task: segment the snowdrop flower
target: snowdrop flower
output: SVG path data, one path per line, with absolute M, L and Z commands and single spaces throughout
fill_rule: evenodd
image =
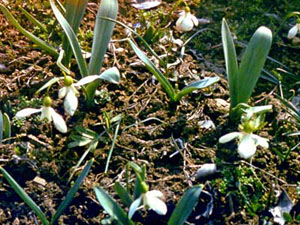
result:
M 176 23 L 176 29 L 181 32 L 185 32 L 190 31 L 192 30 L 194 26 L 198 26 L 198 20 L 195 16 L 190 13 L 190 9 L 187 7 L 186 9 L 179 13 L 180 16 Z
M 239 140 L 238 148 L 238 152 L 241 157 L 245 159 L 247 159 L 251 157 L 255 154 L 256 150 L 256 148 L 258 145 L 264 148 L 268 148 L 269 147 L 268 143 L 268 139 L 260 137 L 260 136 L 250 133 L 240 132 L 233 132 L 223 136 L 219 139 L 219 143 L 226 143 L 236 138 L 240 139 Z
M 20 119 L 23 118 L 24 118 L 33 114 L 41 112 L 40 119 L 42 120 L 46 118 L 47 118 L 48 123 L 52 122 L 53 120 L 54 125 L 59 132 L 66 133 L 67 131 L 67 127 L 65 122 L 61 115 L 60 115 L 57 113 L 55 111 L 51 106 L 52 102 L 51 98 L 48 96 L 46 96 L 43 100 L 43 105 L 40 109 L 30 108 L 26 108 L 18 112 L 17 111 L 16 118 Z
M 65 76 L 64 81 L 64 87 L 59 90 L 59 95 L 58 93 L 59 98 L 64 98 L 65 96 L 64 103 L 64 108 L 67 113 L 72 116 L 73 116 L 78 106 L 78 100 L 77 96 L 79 96 L 79 93 L 75 87 L 79 85 L 76 84 L 73 84 L 73 80 L 72 77 L 68 76 Z
M 299 32 L 300 34 L 300 19 L 298 19 L 296 25 L 295 25 L 289 30 L 288 34 L 288 38 L 290 39 L 294 38 L 297 34 Z
M 160 191 L 155 190 L 149 191 L 149 189 L 145 182 L 142 182 L 141 186 L 142 185 L 145 192 L 141 194 L 141 196 L 134 201 L 132 203 L 130 206 L 128 216 L 131 219 L 135 212 L 140 209 L 143 208 L 148 208 L 153 210 L 160 215 L 165 215 L 167 212 L 167 208 L 166 204 L 160 199 L 164 196 L 163 195 Z

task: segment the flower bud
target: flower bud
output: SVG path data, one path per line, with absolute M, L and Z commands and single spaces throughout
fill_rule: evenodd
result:
M 70 76 L 65 76 L 64 79 L 64 86 L 68 87 L 72 85 L 73 83 L 73 78 Z
M 48 96 L 46 96 L 45 98 L 44 96 L 43 102 L 43 106 L 48 107 L 50 107 L 52 103 L 52 99 Z

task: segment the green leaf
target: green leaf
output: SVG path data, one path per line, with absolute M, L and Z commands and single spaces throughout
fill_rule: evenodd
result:
M 79 43 L 75 34 L 72 28 L 69 24 L 65 18 L 56 6 L 53 0 L 50 0 L 50 4 L 54 14 L 58 21 L 62 27 L 68 40 L 71 47 L 74 55 L 76 59 L 82 78 L 83 77 L 88 75 L 88 71 L 86 63 L 81 52 L 81 47 L 80 49 Z
M 118 7 L 118 0 L 102 0 L 99 8 L 97 13 L 93 40 L 91 56 L 89 67 L 89 75 L 99 74 L 102 66 L 103 59 L 108 47 L 115 24 L 115 23 L 111 21 L 105 20 L 101 17 L 107 17 L 113 19 L 117 19 Z M 93 105 L 94 98 L 96 90 L 100 83 L 100 80 L 95 80 L 95 81 L 87 85 L 86 90 L 86 96 L 87 106 L 90 107 Z
M 11 122 L 9 117 L 5 112 L 3 115 L 3 126 L 4 130 L 3 135 L 4 138 L 10 138 L 11 136 Z M 0 127 L 0 131 L 1 133 L 1 129 Z M 1 139 L 0 142 L 1 144 Z
M 106 70 L 101 74 L 99 76 L 100 79 L 105 80 L 112 83 L 117 84 L 120 82 L 120 75 L 119 71 L 116 67 L 112 67 L 112 68 Z
M 171 84 L 158 68 L 154 65 L 150 59 L 146 56 L 144 52 L 143 52 L 135 45 L 133 41 L 129 39 L 130 40 L 128 40 L 131 46 L 137 55 L 145 64 L 147 69 L 153 74 L 163 87 L 167 93 L 171 100 L 176 101 L 175 95 L 176 97 L 175 91 L 172 86 Z
M 85 12 L 88 1 L 89 0 L 66 0 L 66 15 L 65 17 L 68 22 L 72 28 L 75 34 L 76 35 Z M 72 55 L 72 50 L 69 43 L 67 36 L 65 35 L 63 39 L 63 50 L 64 48 L 66 54 L 64 62 L 66 64 L 64 65 L 68 65 Z
M 112 217 L 116 220 L 117 220 L 118 224 L 125 225 L 133 225 L 134 223 L 129 219 L 127 215 L 117 203 L 112 199 L 110 195 L 105 192 L 101 187 L 94 187 L 94 190 L 97 198 L 100 203 L 106 212 Z
M 35 25 L 40 28 L 40 29 L 46 33 L 48 33 L 47 29 L 45 25 L 41 23 L 27 11 L 22 7 L 19 7 L 20 9 L 27 18 L 29 20 Z
M 130 207 L 130 205 L 131 205 L 133 201 L 126 189 L 118 182 L 117 181 L 114 185 L 114 188 L 117 193 L 121 199 L 123 203 L 126 207 Z
M 116 23 L 106 20 L 102 19 L 102 17 L 106 17 L 110 18 L 115 19 L 117 18 L 118 8 L 118 0 L 102 0 L 99 8 L 97 13 L 95 25 L 91 56 L 89 67 L 89 75 L 99 74 L 102 66 L 103 59 L 108 47 L 115 24 Z
M 62 203 L 59 206 L 56 212 L 52 218 L 50 223 L 51 225 L 54 224 L 57 219 L 61 216 L 63 212 L 67 207 L 70 203 L 76 193 L 81 185 L 83 181 L 87 175 L 92 165 L 94 160 L 92 158 L 87 164 L 83 170 L 80 175 L 76 180 L 73 186 L 69 191 L 66 197 Z
M 22 199 L 37 215 L 44 225 L 49 225 L 49 223 L 46 217 L 39 207 L 31 198 L 31 197 L 27 195 L 25 191 L 19 185 L 14 179 L 14 178 L 10 176 L 10 175 L 5 169 L 0 166 L 0 171 L 3 175 L 10 185 L 14 190 Z
M 271 30 L 265 27 L 261 27 L 256 30 L 250 41 L 242 58 L 239 70 L 238 81 L 239 86 L 238 88 L 239 94 L 237 99 L 238 103 L 247 103 L 259 78 L 271 46 L 272 42 L 272 34 Z
M 200 81 L 196 81 L 188 85 L 181 90 L 176 94 L 176 101 L 179 101 L 183 96 L 188 94 L 194 91 L 195 90 L 202 89 L 207 87 L 219 81 L 219 77 L 217 76 L 213 77 L 209 77 L 201 80 Z
M 187 219 L 196 205 L 197 203 L 203 187 L 199 185 L 195 185 L 197 186 L 192 187 L 186 191 L 182 198 L 180 200 L 172 214 L 168 222 L 168 225 L 182 225 Z
M 223 17 L 221 33 L 222 33 L 222 38 L 223 48 L 226 66 L 226 70 L 227 76 L 229 82 L 230 96 L 231 104 L 231 108 L 235 107 L 238 103 L 237 101 L 238 97 L 238 92 L 240 91 L 238 88 L 238 66 L 235 48 L 232 36 L 227 23 L 225 19 Z
M 40 47 L 42 49 L 47 52 L 51 55 L 57 57 L 58 57 L 58 53 L 54 48 L 50 46 L 45 42 L 25 29 L 23 28 L 9 11 L 3 4 L 0 4 L 0 8 L 2 12 L 11 23 L 25 36 Z

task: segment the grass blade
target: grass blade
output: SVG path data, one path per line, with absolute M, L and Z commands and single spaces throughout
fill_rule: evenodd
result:
M 52 218 L 50 224 L 52 225 L 61 215 L 66 208 L 70 203 L 77 191 L 81 185 L 83 181 L 87 175 L 92 165 L 94 160 L 92 158 L 87 164 L 83 170 L 80 175 L 76 180 L 73 186 L 69 191 L 65 199 L 64 200 L 59 206 L 56 212 Z
M 31 33 L 22 27 L 14 17 L 9 11 L 3 4 L 0 4 L 0 8 L 2 12 L 5 16 L 20 32 L 34 43 L 38 45 L 39 47 L 53 56 L 58 57 L 58 52 L 52 47 L 47 44 L 47 43 Z
M 114 147 L 118 133 L 120 124 L 121 122 L 121 118 L 118 122 L 118 123 L 116 127 L 114 135 L 113 140 L 109 153 L 106 164 L 104 173 L 107 173 L 109 165 L 110 160 L 113 152 Z
M 112 199 L 110 195 L 105 192 L 101 187 L 94 187 L 94 190 L 97 198 L 100 203 L 106 212 L 112 217 L 119 222 L 118 223 L 118 224 L 125 225 L 134 225 L 134 223 L 129 219 L 127 215 L 121 207 Z
M 102 19 L 102 17 L 106 17 L 110 18 L 115 19 L 117 18 L 118 8 L 118 0 L 102 0 L 99 8 L 97 13 L 93 40 L 91 57 L 89 67 L 89 75 L 99 74 L 101 69 L 104 56 L 107 50 L 108 46 L 115 24 L 116 23 L 106 20 Z
M 168 222 L 168 225 L 182 225 L 186 221 L 188 217 L 191 213 L 193 209 L 196 205 L 198 201 L 200 195 L 202 191 L 202 186 L 198 185 L 197 185 L 193 187 L 192 187 L 186 191 L 182 198 L 180 200 L 172 214 Z
M 247 103 L 258 80 L 262 70 L 271 46 L 272 42 L 272 31 L 265 27 L 261 27 L 256 30 L 250 41 L 242 58 L 239 70 L 238 80 L 239 86 L 239 90 L 240 90 L 238 98 L 238 103 Z
M 176 97 L 175 91 L 172 86 L 170 82 L 167 79 L 162 73 L 142 51 L 135 45 L 133 41 L 129 39 L 129 42 L 131 46 L 137 55 L 145 64 L 147 69 L 153 74 L 163 87 L 167 93 L 170 98 L 174 101 L 176 101 L 175 95 Z
M 81 52 L 81 48 L 80 47 L 76 36 L 71 27 L 65 18 L 56 6 L 53 0 L 50 0 L 50 4 L 54 14 L 62 27 L 67 37 L 72 50 L 77 62 L 82 78 L 83 77 L 88 75 L 88 71 L 86 62 Z
M 20 197 L 37 215 L 44 225 L 48 225 L 49 223 L 46 217 L 39 207 L 31 198 L 31 197 L 26 194 L 26 193 L 19 185 L 14 179 L 14 178 L 10 176 L 10 175 L 4 168 L 0 167 L 0 171 L 3 175 L 10 185 L 14 190 Z
M 237 81 L 238 77 L 238 66 L 235 48 L 232 36 L 227 23 L 225 19 L 223 19 L 222 24 L 222 30 L 221 28 L 222 38 L 223 48 L 226 66 L 226 71 L 229 83 L 230 95 L 231 104 L 231 108 L 234 108 L 238 103 L 237 98 L 238 100 L 238 85 Z
M 87 6 L 88 0 L 66 0 L 66 19 L 72 28 L 76 36 Z M 66 56 L 64 61 L 65 65 L 68 65 L 72 55 L 72 50 L 69 43 L 67 36 L 65 35 L 63 39 L 63 48 L 65 51 Z
M 217 76 L 213 77 L 211 77 L 203 79 L 199 81 L 194 82 L 188 85 L 181 90 L 176 94 L 176 101 L 179 101 L 183 96 L 188 94 L 195 90 L 202 89 L 207 87 L 219 81 L 219 77 Z

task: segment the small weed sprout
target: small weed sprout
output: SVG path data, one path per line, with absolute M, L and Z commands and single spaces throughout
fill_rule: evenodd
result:
M 232 132 L 227 134 L 223 136 L 219 139 L 219 143 L 226 143 L 236 138 L 239 140 L 238 147 L 238 152 L 241 157 L 245 159 L 251 158 L 255 154 L 257 146 L 260 146 L 264 148 L 269 148 L 268 140 L 252 133 L 256 132 L 261 129 L 265 126 L 264 118 L 266 112 L 271 111 L 272 107 L 271 105 L 252 107 L 245 104 L 240 104 L 236 107 L 243 112 L 241 119 L 241 123 L 239 127 L 240 132 Z

